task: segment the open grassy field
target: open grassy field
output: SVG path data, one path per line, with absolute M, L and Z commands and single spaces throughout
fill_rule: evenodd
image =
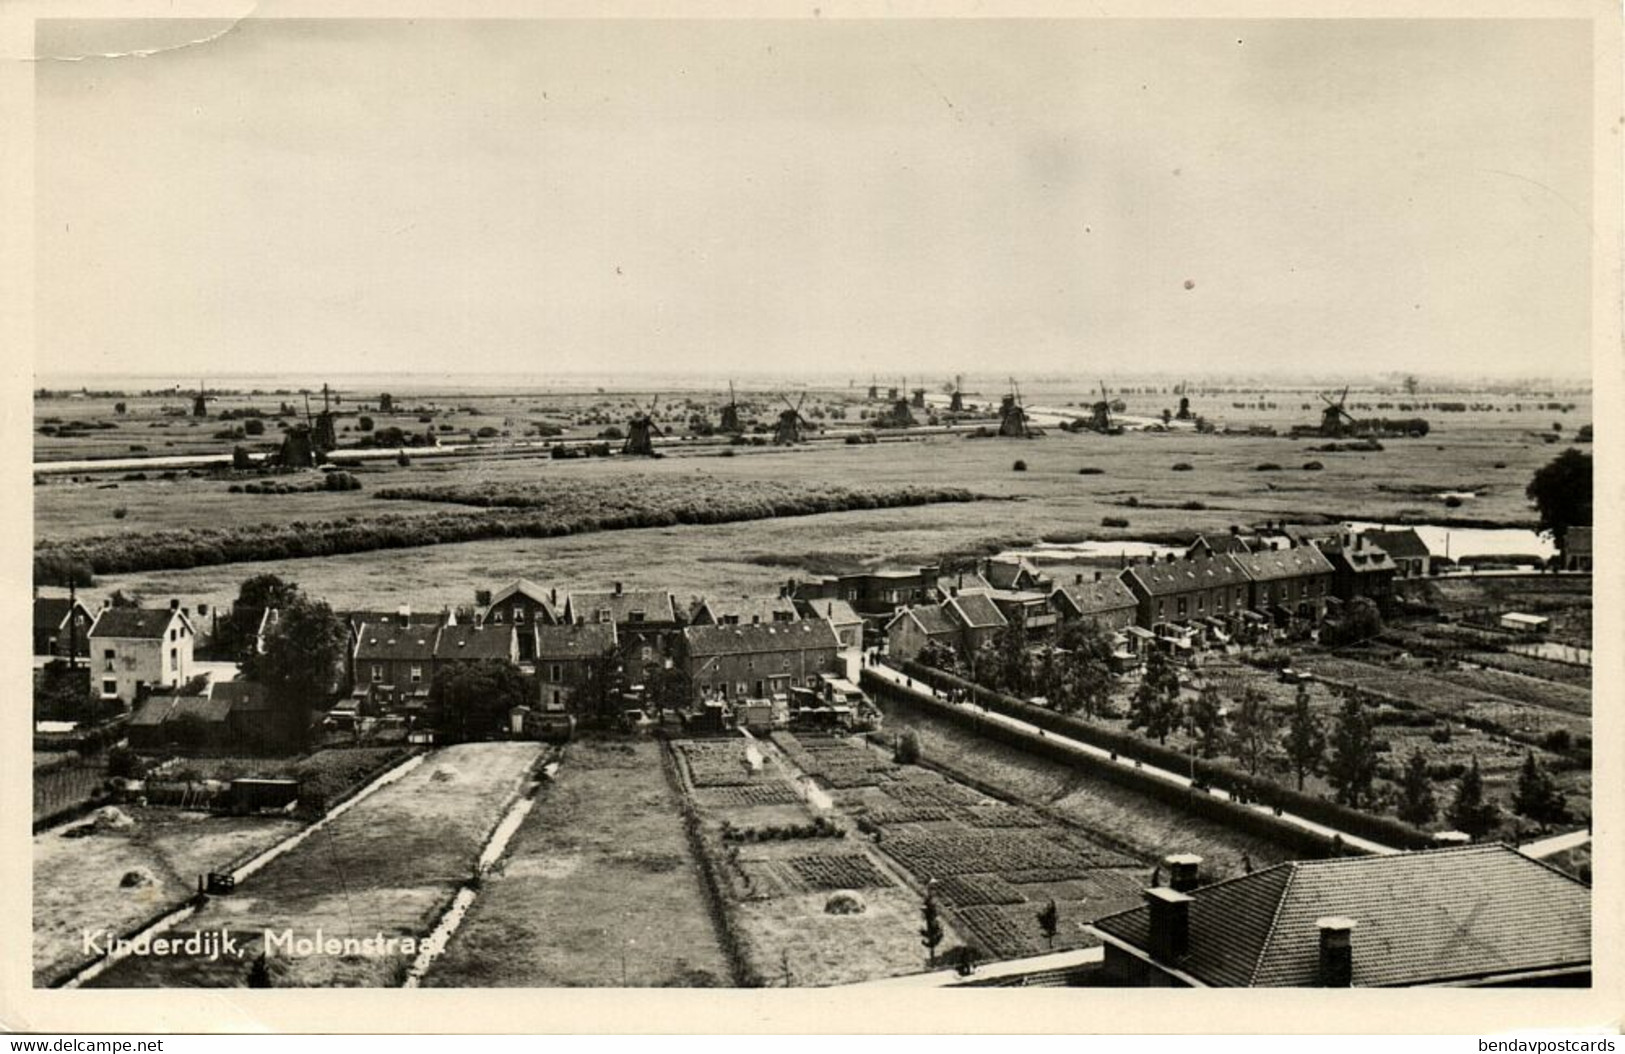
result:
M 663 774 L 656 741 L 581 740 L 569 745 L 557 776 L 540 791 L 537 802 L 509 844 L 504 860 L 482 882 L 478 899 L 424 981 L 429 987 L 672 986 L 708 987 L 732 984 L 730 969 L 708 910 L 699 872 L 683 829 L 676 795 Z
M 177 936 L 228 929 L 244 936 L 244 957 L 209 962 L 183 957 L 125 959 L 94 980 L 98 987 L 209 987 L 241 985 L 260 947 L 259 933 L 289 929 L 301 936 L 357 937 L 424 936 L 472 869 L 489 834 L 527 782 L 541 754 L 540 745 L 517 743 L 464 744 L 436 751 L 412 772 L 372 794 L 308 839 L 245 880 L 231 896 L 216 897 L 175 932 Z M 272 955 L 269 965 L 275 986 L 392 986 L 401 982 L 413 956 L 396 954 L 298 957 Z
M 267 569 L 298 581 L 323 580 L 320 593 L 338 605 L 466 603 L 472 588 L 522 574 L 547 583 L 586 585 L 621 579 L 683 592 L 762 592 L 796 573 L 853 566 L 930 561 L 945 553 L 987 551 L 1034 540 L 1123 539 L 1175 536 L 1274 519 L 1299 520 L 1311 515 L 1442 521 L 1448 516 L 1524 525 L 1534 518 L 1522 494 L 1527 478 L 1555 452 L 1524 430 L 1462 420 L 1422 440 L 1393 440 L 1382 453 L 1306 454 L 1306 440 L 1140 433 L 1114 437 L 1053 432 L 1035 441 L 969 439 L 948 435 L 863 446 L 825 443 L 788 449 L 740 447 L 736 456 L 696 450 L 653 461 L 621 458 L 578 461 L 464 459 L 363 471 L 364 491 L 275 497 L 225 494 L 225 482 L 195 479 L 124 484 L 116 491 L 97 490 L 98 483 L 53 482 L 35 488 L 38 538 L 66 540 L 123 528 L 152 531 L 196 526 L 198 502 L 207 496 L 212 521 L 236 524 L 313 522 L 384 515 L 429 515 L 448 506 L 371 497 L 383 487 L 440 485 L 505 487 L 543 480 L 567 485 L 574 479 L 631 490 L 673 479 L 706 479 L 723 486 L 790 479 L 809 486 L 949 486 L 1016 502 L 869 510 L 749 523 L 660 528 L 558 538 L 502 539 L 320 558 L 258 561 L 218 567 L 104 576 L 97 590 L 134 589 L 147 595 L 226 601 L 246 576 Z M 1479 495 L 1450 510 L 1433 495 L 1462 488 Z M 1326 466 L 1316 473 L 1298 467 L 1312 457 Z M 1128 521 L 1126 529 L 1101 526 L 1107 516 Z M 1282 472 L 1256 472 L 1261 463 L 1281 463 Z M 1016 457 L 1027 463 L 1026 472 L 1010 471 Z
M 82 932 L 89 930 L 122 932 L 184 901 L 196 889 L 197 875 L 213 870 L 226 870 L 294 833 L 302 825 L 292 820 L 226 816 L 129 805 L 119 807 L 136 822 L 127 829 L 104 829 L 85 837 L 65 838 L 58 827 L 33 838 L 33 961 L 35 984 L 45 984 L 94 958 L 83 951 Z

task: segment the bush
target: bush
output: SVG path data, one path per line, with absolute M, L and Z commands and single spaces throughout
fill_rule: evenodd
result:
M 898 739 L 894 752 L 894 760 L 899 764 L 905 764 L 914 765 L 920 763 L 921 751 L 919 736 L 911 730 L 906 732 Z
M 370 432 L 374 430 L 375 423 L 372 417 L 365 415 L 361 415 L 358 420 L 358 427 L 361 432 Z
M 1324 466 L 1320 461 L 1308 461 L 1303 466 L 1304 471 L 1318 471 L 1323 470 Z
M 1173 464 L 1172 471 L 1183 472 L 1192 471 L 1193 467 L 1191 464 L 1183 462 Z
M 401 468 L 410 467 L 412 462 L 410 456 L 403 452 L 396 457 L 396 464 Z
M 266 430 L 263 421 L 256 419 L 247 419 L 244 424 L 243 429 L 246 435 L 251 436 L 262 436 Z
M 1204 511 L 1207 507 L 1202 501 L 1190 500 L 1180 504 L 1179 509 L 1187 511 Z
M 1016 472 L 1023 472 L 1027 471 L 1027 465 L 1025 461 L 1020 459 L 1018 459 L 1013 463 L 1012 470 Z
M 112 514 L 115 519 L 120 520 L 126 518 L 128 511 L 127 507 L 123 506 L 119 506 L 112 509 Z
M 1280 464 L 1270 462 L 1266 462 L 1255 466 L 1255 471 L 1266 472 L 1274 472 L 1283 470 Z
M 1462 506 L 1463 502 L 1461 498 L 1452 494 L 1446 498 L 1444 502 L 1445 506 L 1449 508 L 1458 508 Z
M 1083 475 L 1097 475 L 1104 474 L 1104 470 L 1097 467 L 1086 466 L 1078 469 L 1078 474 Z
M 1108 528 L 1116 528 L 1121 529 L 1130 527 L 1130 521 L 1124 518 L 1107 516 L 1102 519 L 1102 526 Z

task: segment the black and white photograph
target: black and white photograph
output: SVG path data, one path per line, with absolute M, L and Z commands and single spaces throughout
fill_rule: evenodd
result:
M 7 847 L 31 877 L 32 989 L 815 989 L 902 1005 L 935 989 L 1495 989 L 1550 1000 L 1594 985 L 1593 833 L 1619 737 L 1593 728 L 1593 697 L 1618 720 L 1614 613 L 1593 634 L 1595 541 L 1620 543 L 1592 496 L 1620 366 L 1607 293 L 1616 97 L 1598 94 L 1600 41 L 1616 17 L 1282 18 L 896 17 L 813 6 L 786 17 L 278 17 L 273 3 L 227 18 L 43 16 L 32 23 L 31 349 L 16 362 L 15 439 L 31 456 L 32 488 L 12 492 L 32 559 L 32 847 Z

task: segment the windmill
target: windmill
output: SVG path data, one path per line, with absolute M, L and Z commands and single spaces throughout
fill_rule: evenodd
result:
M 926 402 L 925 398 L 926 392 L 926 388 L 921 387 L 912 389 L 912 398 L 911 405 L 913 408 L 926 409 Z
M 1183 381 L 1176 390 L 1180 397 L 1177 411 L 1175 417 L 1182 421 L 1190 420 L 1194 416 L 1190 408 L 1189 389 L 1188 381 Z
M 722 409 L 720 431 L 732 434 L 741 434 L 744 430 L 740 420 L 739 405 L 735 396 L 733 382 L 729 380 L 729 401 Z
M 1101 380 L 1100 385 L 1101 398 L 1092 405 L 1091 416 L 1088 426 L 1091 430 L 1104 435 L 1117 435 L 1123 432 L 1122 426 L 1115 423 L 1112 418 L 1113 404 L 1105 384 Z
M 1359 428 L 1359 423 L 1346 411 L 1345 406 L 1348 390 L 1347 385 L 1335 401 L 1325 393 L 1319 394 L 1326 407 L 1322 412 L 1320 428 L 1321 435 L 1331 438 L 1336 438 Z
M 964 411 L 962 388 L 962 378 L 956 374 L 950 396 L 949 412 L 959 413 Z
M 316 417 L 314 425 L 314 438 L 316 445 L 324 452 L 337 448 L 335 416 L 330 407 L 330 390 L 325 381 L 322 392 L 323 398 L 323 409 Z M 309 414 L 307 397 L 307 419 Z
M 1014 378 L 1011 378 L 1011 391 L 1002 397 L 1001 402 L 999 436 L 1004 437 L 1029 438 L 1033 434 L 1028 424 L 1028 418 L 1020 398 L 1019 387 Z
M 867 390 L 867 397 L 870 401 L 874 401 L 878 400 L 878 386 L 876 378 L 872 374 L 871 382 Z
M 892 409 L 887 418 L 887 423 L 894 427 L 910 427 L 917 424 L 912 414 L 909 400 L 901 393 L 900 389 L 894 387 L 889 390 L 889 398 L 892 404 Z
M 801 441 L 801 428 L 812 428 L 810 423 L 801 415 L 800 411 L 807 395 L 803 391 L 795 404 L 791 404 L 787 397 L 781 394 L 781 399 L 785 402 L 786 409 L 780 412 L 775 430 L 774 441 L 775 445 L 795 445 Z
M 206 382 L 200 380 L 200 386 L 193 399 L 192 417 L 207 417 L 207 402 L 209 398 L 206 387 Z
M 627 434 L 622 450 L 623 455 L 656 456 L 652 441 L 653 435 L 658 426 L 654 423 L 654 414 L 658 404 L 659 397 L 657 393 L 647 408 L 633 399 L 637 410 L 628 423 Z

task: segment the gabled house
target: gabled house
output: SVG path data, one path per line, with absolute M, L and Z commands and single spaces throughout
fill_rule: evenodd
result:
M 1370 530 L 1362 532 L 1363 537 L 1389 555 L 1396 567 L 1395 577 L 1400 580 L 1422 578 L 1432 573 L 1432 554 L 1417 532 L 1412 527 L 1396 530 Z
M 521 635 L 530 635 L 529 630 L 505 624 L 460 624 L 440 627 L 435 637 L 433 660 L 436 674 L 447 665 L 462 662 L 494 661 L 518 663 L 520 654 L 518 639 Z
M 1253 547 L 1236 530 L 1229 533 L 1216 533 L 1199 535 L 1188 549 L 1188 553 L 1200 556 L 1209 556 L 1222 554 L 1243 555 L 1253 551 Z
M 399 625 L 385 622 L 380 624 L 366 623 L 359 627 L 352 663 L 355 693 L 386 705 L 426 700 L 433 680 L 436 645 L 439 629 L 437 625 Z
M 786 586 L 790 596 L 798 600 L 838 599 L 847 601 L 856 613 L 865 619 L 884 624 L 902 607 L 931 602 L 937 599 L 934 594 L 941 569 L 935 565 L 911 570 L 887 569 L 821 577 L 806 581 L 792 581 Z
M 521 577 L 497 592 L 478 614 L 478 621 L 495 625 L 509 625 L 523 630 L 532 625 L 553 625 L 561 621 L 556 591 L 545 591 L 538 584 Z M 518 634 L 520 661 L 528 661 L 533 657 L 530 651 L 535 636 L 525 631 Z
M 1347 602 L 1357 598 L 1371 599 L 1385 611 L 1394 593 L 1393 585 L 1398 569 L 1386 551 L 1352 531 L 1344 531 L 1331 540 L 1320 542 L 1319 547 L 1333 567 L 1332 592 L 1339 601 Z
M 802 619 L 821 618 L 830 623 L 840 642 L 841 650 L 861 650 L 864 644 L 864 634 L 865 622 L 845 600 L 825 599 L 814 601 L 796 601 L 796 607 Z
M 1188 555 L 1181 559 L 1171 555 L 1160 561 L 1152 559 L 1132 564 L 1121 572 L 1120 578 L 1137 599 L 1136 623 L 1145 629 L 1223 617 L 1248 609 L 1250 579 L 1232 555 L 1219 554 L 1211 556 Z
M 897 614 L 885 627 L 887 655 L 899 660 L 914 660 L 928 645 L 935 644 L 959 649 L 962 642 L 962 625 L 947 612 L 946 605 L 921 605 L 907 608 Z
M 93 689 L 103 699 L 118 699 L 130 706 L 154 690 L 178 687 L 190 679 L 196 633 L 189 617 L 176 601 L 167 609 L 105 607 L 96 617 L 89 630 L 91 668 L 93 673 Z
M 1119 577 L 1096 571 L 1090 579 L 1079 573 L 1073 581 L 1057 585 L 1049 598 L 1050 605 L 1058 614 L 1062 623 L 1077 621 L 1092 621 L 1106 629 L 1122 629 L 1135 624 L 1138 602 L 1134 594 Z
M 1041 589 L 1021 590 L 1006 590 L 997 589 L 983 595 L 993 603 L 1008 624 L 1021 624 L 1031 634 L 1045 633 L 1059 623 L 1059 613 L 1049 604 L 1049 594 Z
M 1089 927 L 1104 943 L 1103 979 L 1107 985 L 1138 987 L 1587 987 L 1591 981 L 1591 892 L 1584 883 L 1502 844 L 1392 854 L 1293 861 L 1206 886 L 1194 881 L 1193 857 L 1170 857 L 1171 884 L 1146 890 L 1144 905 L 1101 917 Z
M 962 593 L 981 592 L 985 593 L 993 591 L 994 586 L 978 571 L 973 569 L 969 571 L 961 570 L 953 573 L 938 576 L 936 587 L 936 598 L 941 601 Z
M 995 590 L 1045 592 L 1054 584 L 1024 557 L 1012 560 L 989 558 L 983 562 L 982 575 Z
M 959 626 L 959 645 L 963 654 L 970 655 L 992 642 L 996 635 L 1010 623 L 990 594 L 976 593 L 962 594 L 942 602 L 943 612 Z
M 565 600 L 564 621 L 575 623 L 612 623 L 616 628 L 617 642 L 625 677 L 630 685 L 649 685 L 676 655 L 675 639 L 684 627 L 674 599 L 669 592 L 625 590 L 618 581 L 611 591 L 573 592 Z
M 692 702 L 697 703 L 710 699 L 734 701 L 771 698 L 795 687 L 818 688 L 822 674 L 845 674 L 845 665 L 838 655 L 840 643 L 831 624 L 819 618 L 794 622 L 690 627 L 683 630 L 683 653 Z
M 90 654 L 89 630 L 94 619 L 89 609 L 77 600 L 64 597 L 36 597 L 33 601 L 33 655 L 65 659 L 72 655 L 82 658 Z
M 1303 618 L 1318 622 L 1325 614 L 1327 602 L 1331 596 L 1334 571 L 1331 562 L 1313 545 L 1296 545 L 1285 549 L 1268 549 L 1232 556 L 1250 580 L 1249 605 L 1254 612 L 1278 619 Z
M 613 669 L 617 654 L 616 626 L 613 622 L 532 625 L 540 707 L 545 712 L 566 712 L 580 716 L 599 714 L 609 703 Z

